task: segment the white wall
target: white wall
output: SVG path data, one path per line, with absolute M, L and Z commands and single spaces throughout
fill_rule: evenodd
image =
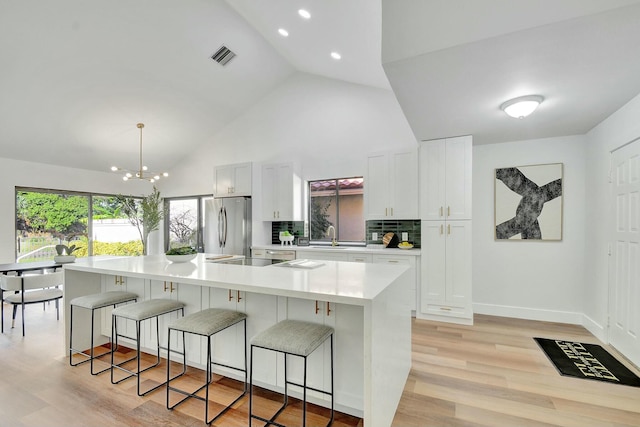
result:
M 516 142 L 474 146 L 473 161 L 473 291 L 474 312 L 514 317 L 574 323 L 581 323 L 584 306 L 585 278 L 585 210 L 587 193 L 585 189 L 586 169 L 586 139 L 583 135 Z M 564 194 L 563 217 L 563 241 L 494 241 L 494 172 L 495 168 L 541 164 L 564 163 L 563 190 Z
M 163 196 L 211 194 L 213 187 L 213 166 L 250 161 L 254 161 L 253 240 L 254 244 L 267 243 L 270 224 L 259 220 L 261 201 L 260 186 L 261 162 L 297 162 L 303 180 L 362 175 L 365 170 L 366 152 L 418 145 L 392 91 L 344 82 L 303 73 L 297 73 L 212 138 L 171 172 L 171 178 L 159 184 Z
M 588 143 L 587 159 L 589 172 L 586 183 L 589 193 L 586 212 L 586 232 L 589 236 L 589 244 L 586 250 L 586 282 L 585 293 L 586 297 L 584 310 L 586 326 L 593 333 L 606 342 L 606 327 L 608 312 L 608 293 L 609 289 L 608 278 L 608 246 L 610 239 L 607 230 L 610 226 L 612 219 L 608 210 L 611 202 L 610 197 L 610 187 L 608 181 L 610 169 L 610 152 L 640 137 L 640 95 L 632 99 L 629 103 L 613 114 L 589 132 L 586 136 Z
M 144 182 L 123 182 L 120 176 L 115 174 L 89 171 L 80 169 L 74 169 L 30 162 L 19 161 L 11 159 L 0 158 L 0 200 L 4 201 L 0 205 L 0 259 L 0 263 L 15 263 L 15 187 L 25 187 L 109 194 L 124 194 L 141 195 L 150 193 L 152 189 L 151 184 Z

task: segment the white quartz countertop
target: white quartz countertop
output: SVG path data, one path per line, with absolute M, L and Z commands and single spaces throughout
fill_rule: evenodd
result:
M 332 247 L 329 245 L 324 246 L 318 245 L 302 246 L 273 244 L 271 245 L 252 245 L 252 249 L 285 250 L 293 250 L 297 252 L 312 251 L 323 251 L 341 253 L 361 253 L 386 255 L 419 256 L 421 252 L 419 248 L 406 249 L 392 248 L 377 247 L 353 246 L 342 246 Z
M 296 268 L 271 265 L 262 267 L 225 264 L 207 261 L 206 257 L 215 256 L 210 254 L 198 254 L 193 261 L 185 263 L 171 263 L 162 255 L 131 257 L 99 257 L 79 258 L 73 263 L 64 265 L 65 270 L 167 281 L 204 286 L 229 288 L 235 290 L 308 299 L 319 299 L 325 301 L 363 306 L 374 300 L 380 293 L 408 270 L 410 266 L 366 263 L 319 261 L 324 265 L 311 269 Z

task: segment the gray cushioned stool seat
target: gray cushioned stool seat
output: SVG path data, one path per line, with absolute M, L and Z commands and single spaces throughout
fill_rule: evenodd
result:
M 97 309 L 130 301 L 139 298 L 136 294 L 124 291 L 110 291 L 106 292 L 77 297 L 71 300 L 69 304 L 88 309 Z
M 247 317 L 245 313 L 229 310 L 214 308 L 209 308 L 175 320 L 169 324 L 169 328 L 175 330 L 205 336 L 210 336 L 220 331 L 241 321 Z
M 186 305 L 182 302 L 166 299 L 152 299 L 117 307 L 112 312 L 112 316 L 116 316 L 136 321 L 141 321 L 177 310 L 182 308 Z
M 292 320 L 284 320 L 256 335 L 251 341 L 251 345 L 305 357 L 309 355 L 329 337 L 335 331 L 331 327 L 308 322 Z

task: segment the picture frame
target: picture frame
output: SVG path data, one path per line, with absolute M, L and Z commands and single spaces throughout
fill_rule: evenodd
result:
M 516 240 L 561 241 L 563 237 L 563 163 L 552 163 L 502 168 L 496 168 L 494 176 L 494 240 Z

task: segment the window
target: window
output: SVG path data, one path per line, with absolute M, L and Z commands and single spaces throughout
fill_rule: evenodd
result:
M 165 204 L 168 220 L 165 221 L 165 251 L 172 247 L 189 246 L 196 248 L 199 252 L 203 252 L 202 224 L 203 226 L 203 204 L 205 199 L 201 196 L 193 196 L 195 197 L 165 199 Z
M 317 242 L 322 241 L 330 242 L 333 235 L 329 236 L 330 225 L 334 227 L 336 240 L 343 242 L 365 242 L 365 226 L 363 210 L 364 181 L 362 177 L 353 177 L 313 181 L 309 181 L 309 223 L 310 239 Z
M 56 244 L 75 245 L 78 249 L 73 253 L 78 257 L 107 254 L 112 255 L 141 255 L 142 247 L 137 230 L 120 212 L 115 196 L 42 189 L 16 188 L 16 262 L 25 262 L 51 260 L 56 254 Z

